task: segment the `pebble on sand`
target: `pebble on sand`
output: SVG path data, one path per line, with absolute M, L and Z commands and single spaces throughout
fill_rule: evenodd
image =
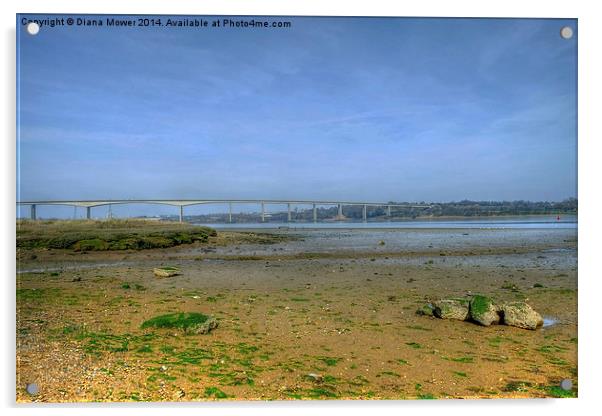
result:
M 158 267 L 160 268 L 155 268 L 154 267 L 153 272 L 156 277 L 171 277 L 179 274 L 180 270 L 178 268 L 174 267 Z

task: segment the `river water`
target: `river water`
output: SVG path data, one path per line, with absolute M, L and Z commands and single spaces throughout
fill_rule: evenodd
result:
M 548 229 L 577 229 L 577 215 L 553 216 L 518 216 L 496 217 L 484 217 L 453 219 L 408 220 L 404 221 L 376 222 L 349 222 L 345 221 L 311 222 L 294 222 L 288 223 L 276 222 L 254 223 L 200 223 L 196 225 L 205 225 L 217 229 L 288 229 L 292 230 L 299 229 L 417 229 Z

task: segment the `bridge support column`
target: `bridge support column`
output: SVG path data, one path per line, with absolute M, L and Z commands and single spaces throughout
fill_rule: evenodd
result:
M 86 217 L 88 220 L 91 219 L 91 207 L 86 207 Z
M 31 220 L 36 220 L 36 206 L 37 205 L 33 204 L 31 206 L 31 213 L 30 211 Z
M 341 219 L 342 219 L 343 215 L 342 206 L 342 204 L 338 204 L 338 218 Z
M 362 214 L 363 222 L 367 222 L 367 207 L 368 206 L 364 205 L 363 206 Z
M 232 203 L 229 203 L 229 223 L 232 223 Z
M 287 204 L 288 216 L 287 215 L 288 222 L 291 222 L 292 218 L 291 211 L 291 204 L 289 203 Z
M 183 205 L 180 205 L 179 218 L 179 222 L 182 223 L 183 221 Z
M 265 222 L 265 204 L 262 200 L 261 205 L 261 221 L 264 222 Z
M 391 206 L 389 206 L 391 205 L 387 206 L 387 214 L 385 214 L 389 217 L 391 217 Z
M 313 204 L 313 222 L 316 223 L 317 221 L 317 211 L 316 204 Z

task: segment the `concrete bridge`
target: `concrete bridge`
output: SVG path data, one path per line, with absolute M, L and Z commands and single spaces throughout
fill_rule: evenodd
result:
M 291 205 L 310 205 L 313 209 L 313 221 L 317 223 L 317 206 L 329 205 L 338 207 L 338 218 L 343 218 L 343 206 L 362 206 L 362 218 L 365 223 L 367 220 L 367 211 L 368 207 L 386 207 L 387 216 L 391 216 L 391 208 L 427 208 L 432 205 L 426 204 L 398 204 L 375 202 L 358 202 L 325 200 L 277 200 L 259 199 L 255 200 L 245 199 L 230 200 L 218 199 L 192 200 L 169 200 L 153 199 L 149 200 L 137 199 L 130 199 L 126 200 L 87 200 L 21 201 L 17 202 L 17 206 L 29 205 L 31 210 L 30 218 L 34 221 L 37 217 L 36 211 L 38 205 L 86 207 L 86 219 L 91 219 L 91 209 L 95 207 L 111 205 L 130 204 L 148 204 L 167 205 L 179 207 L 179 220 L 183 223 L 184 207 L 196 205 L 219 204 L 229 204 L 229 222 L 232 222 L 232 204 L 256 204 L 261 206 L 261 220 L 265 223 L 266 215 L 266 205 L 281 205 L 286 204 L 288 212 L 288 221 L 292 221 L 292 216 Z

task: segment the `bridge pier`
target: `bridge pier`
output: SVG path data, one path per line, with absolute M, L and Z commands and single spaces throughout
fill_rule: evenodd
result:
M 261 221 L 264 222 L 265 222 L 265 204 L 262 200 L 261 205 Z
M 89 221 L 91 218 L 91 207 L 86 207 L 86 217 Z
M 387 214 L 385 214 L 389 217 L 391 217 L 391 207 L 389 204 L 387 207 Z
M 363 222 L 367 222 L 367 205 L 363 205 L 362 215 L 363 221 Z
M 30 214 L 31 220 L 36 220 L 36 205 L 34 204 L 32 204 Z
M 232 223 L 232 204 L 230 201 L 229 206 L 229 223 Z
M 288 222 L 291 222 L 292 220 L 291 209 L 291 205 L 289 202 L 287 205 L 288 215 L 287 220 L 288 218 Z
M 180 208 L 179 213 L 179 222 L 182 223 L 183 221 L 183 205 L 180 205 L 179 208 Z
M 342 204 L 338 204 L 338 218 L 341 219 L 342 219 L 343 215 L 342 206 Z
M 313 205 L 313 222 L 316 223 L 317 221 L 317 210 L 315 202 Z

